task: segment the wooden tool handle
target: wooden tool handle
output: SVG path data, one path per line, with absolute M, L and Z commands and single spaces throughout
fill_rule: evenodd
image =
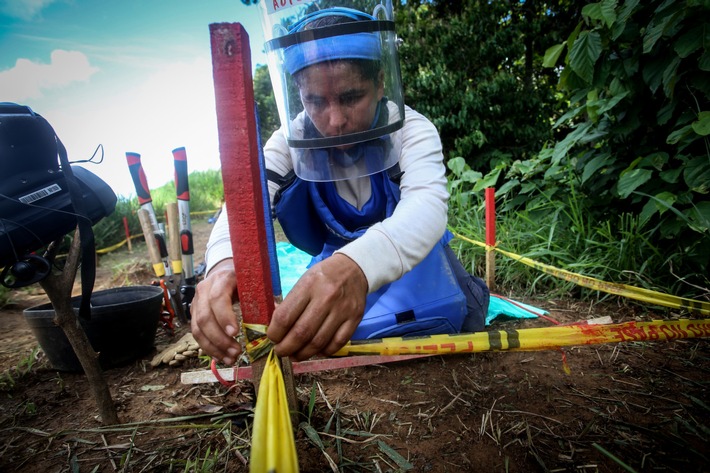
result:
M 148 211 L 144 209 L 140 209 L 138 212 L 139 221 L 140 221 L 152 265 L 156 276 L 161 277 L 165 276 L 165 268 L 160 255 L 160 251 L 156 242 L 152 225 Z
M 182 254 L 180 236 L 180 226 L 177 201 L 166 204 L 168 225 L 169 247 L 169 251 L 173 272 L 176 275 L 181 275 L 183 271 L 182 266 Z

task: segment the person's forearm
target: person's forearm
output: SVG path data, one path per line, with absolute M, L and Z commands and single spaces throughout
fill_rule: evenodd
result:
M 223 271 L 234 271 L 234 263 L 233 258 L 229 257 L 230 258 L 225 258 L 219 261 L 215 264 L 211 266 L 210 270 L 206 272 L 205 278 L 206 278 Z
M 206 274 L 209 274 L 215 265 L 226 259 L 232 258 L 232 247 L 230 237 L 227 214 L 226 206 L 224 206 L 217 220 L 214 225 L 207 244 L 205 254 Z

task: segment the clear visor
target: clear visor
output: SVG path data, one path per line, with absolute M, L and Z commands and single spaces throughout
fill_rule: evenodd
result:
M 380 8 L 382 19 L 348 8 L 317 9 L 317 2 L 304 2 L 305 6 L 288 8 L 284 11 L 269 12 L 272 2 L 262 2 L 265 20 L 266 51 L 280 118 L 293 159 L 295 173 L 304 180 L 329 181 L 371 175 L 395 165 L 399 155 L 399 142 L 392 134 L 404 125 L 404 107 L 394 25 L 387 17 L 385 9 Z M 378 2 L 373 2 L 376 14 Z

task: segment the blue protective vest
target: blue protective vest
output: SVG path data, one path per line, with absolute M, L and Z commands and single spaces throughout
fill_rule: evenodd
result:
M 312 265 L 326 258 L 339 248 L 362 235 L 370 226 L 391 216 L 399 199 L 398 167 L 370 176 L 372 191 L 369 201 L 359 210 L 339 196 L 333 182 L 308 182 L 300 179 L 292 173 L 284 178 L 269 173 L 269 179 L 278 183 L 280 188 L 274 199 L 275 216 L 279 221 L 286 236 L 294 246 L 313 255 Z M 412 335 L 450 334 L 460 332 L 467 310 L 465 296 L 460 288 L 444 250 L 453 235 L 447 230 L 424 260 L 399 279 L 368 295 L 363 318 L 352 337 L 353 340 Z

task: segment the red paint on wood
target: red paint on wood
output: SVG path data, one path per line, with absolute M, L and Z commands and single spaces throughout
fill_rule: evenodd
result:
M 269 325 L 274 307 L 273 292 L 264 217 L 259 160 L 259 142 L 257 137 L 249 41 L 248 35 L 240 23 L 219 23 L 209 25 L 210 32 L 221 167 L 236 274 L 243 318 L 245 323 Z
M 496 232 L 495 209 L 495 188 L 485 188 L 485 211 L 486 233 L 486 244 L 490 246 L 496 246 Z
M 315 359 L 292 363 L 293 374 L 300 374 L 338 369 L 345 369 L 355 367 L 411 360 L 417 358 L 434 356 L 429 354 L 416 354 L 412 355 L 361 355 L 346 357 Z M 224 368 L 216 370 L 220 377 L 227 382 L 234 381 L 236 371 L 236 379 L 240 380 L 253 378 L 253 371 L 252 366 L 233 367 L 235 368 Z

